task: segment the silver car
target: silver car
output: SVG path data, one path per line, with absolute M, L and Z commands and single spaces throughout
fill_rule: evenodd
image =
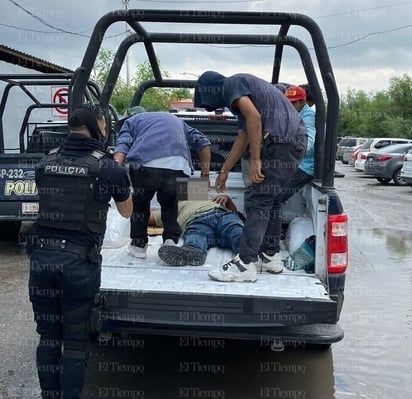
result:
M 405 154 L 412 149 L 412 144 L 396 144 L 380 149 L 379 152 L 370 152 L 366 159 L 364 167 L 364 173 L 366 174 L 375 176 L 378 181 L 383 184 L 387 184 L 393 179 L 395 185 L 407 185 L 408 183 L 401 177 L 401 171 Z

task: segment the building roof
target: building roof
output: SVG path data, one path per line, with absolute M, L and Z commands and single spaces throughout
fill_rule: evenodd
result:
M 47 61 L 28 54 L 19 51 L 4 45 L 0 45 L 0 61 L 3 61 L 23 67 L 45 73 L 69 73 L 74 72 L 67 68 L 51 63 Z

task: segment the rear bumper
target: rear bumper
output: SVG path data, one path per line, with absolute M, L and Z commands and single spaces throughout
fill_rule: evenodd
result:
M 153 293 L 149 292 L 102 290 L 105 300 L 105 308 L 102 314 L 102 318 L 107 320 L 126 321 L 147 324 L 200 327 L 214 327 L 245 328 L 280 327 L 324 323 L 331 324 L 337 321 L 337 303 L 331 299 L 292 298 L 270 297 L 256 297 L 222 294 L 205 295 L 159 292 Z
M 145 324 L 115 321 L 103 321 L 101 332 L 108 333 L 106 332 L 129 334 L 164 335 L 181 337 L 181 343 L 188 346 L 196 340 L 200 338 L 212 339 L 215 341 L 209 341 L 208 346 L 211 342 L 220 343 L 215 339 L 233 339 L 252 340 L 260 342 L 261 346 L 271 347 L 275 343 L 281 344 L 298 349 L 303 348 L 309 344 L 317 344 L 328 345 L 342 340 L 344 336 L 344 332 L 340 323 L 330 324 L 315 324 L 291 327 L 265 328 L 199 328 L 187 326 L 169 326 L 150 324 Z
M 29 213 L 24 213 L 23 208 L 23 203 L 27 204 L 30 203 L 38 203 L 38 201 L 0 201 L 0 210 L 1 208 L 0 217 L 0 221 L 35 221 L 37 218 L 37 212 Z
M 366 164 L 365 163 L 364 172 L 365 174 L 370 175 L 377 177 L 388 178 L 392 178 L 392 176 L 385 168 L 375 167 L 371 167 Z
M 338 303 L 332 299 L 318 300 L 303 298 L 252 298 L 245 296 L 214 295 L 210 296 L 200 295 L 158 294 L 101 290 L 105 298 L 105 306 L 101 313 L 102 324 L 101 331 L 103 332 L 212 337 L 219 338 L 265 340 L 272 341 L 276 339 L 289 342 L 329 344 L 343 339 L 343 330 L 337 325 Z

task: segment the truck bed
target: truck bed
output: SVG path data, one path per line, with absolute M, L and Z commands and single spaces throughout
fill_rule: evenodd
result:
M 231 251 L 215 248 L 209 250 L 205 265 L 177 267 L 165 265 L 156 255 L 162 240 L 161 236 L 150 237 L 146 259 L 137 259 L 128 253 L 126 244 L 120 248 L 102 249 L 103 258 L 101 288 L 106 301 L 102 317 L 105 330 L 144 332 L 148 330 L 171 334 L 182 332 L 223 336 L 226 332 L 229 336 L 247 337 L 258 337 L 262 334 L 270 334 L 279 329 L 294 328 L 304 325 L 323 325 L 322 334 L 329 334 L 328 326 L 336 323 L 337 306 L 335 301 L 331 300 L 324 285 L 315 275 L 299 271 L 285 271 L 279 274 L 260 273 L 255 283 L 226 283 L 214 281 L 208 278 L 206 270 L 213 265 L 219 265 L 231 258 Z
M 124 290 L 146 292 L 179 293 L 215 295 L 217 294 L 246 295 L 250 297 L 266 297 L 299 298 L 303 296 L 307 298 L 320 299 L 327 297 L 327 292 L 323 284 L 313 274 L 309 275 L 303 271 L 290 271 L 286 269 L 281 274 L 259 273 L 257 282 L 251 283 L 227 283 L 211 280 L 207 275 L 207 270 L 213 265 L 226 263 L 233 256 L 231 250 L 219 248 L 210 248 L 205 264 L 201 266 L 187 266 L 181 267 L 169 266 L 158 258 L 157 253 L 161 243 L 161 236 L 154 236 L 149 239 L 147 258 L 141 260 L 133 257 L 127 250 L 127 245 L 114 249 L 103 249 L 102 290 Z

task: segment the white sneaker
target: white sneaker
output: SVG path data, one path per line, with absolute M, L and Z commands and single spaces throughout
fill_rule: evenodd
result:
M 212 268 L 208 271 L 208 276 L 212 279 L 219 281 L 230 282 L 246 282 L 248 281 L 253 282 L 257 280 L 256 264 L 253 261 L 247 264 L 243 263 L 238 254 L 234 258 L 224 265 Z
M 261 270 L 267 272 L 277 274 L 275 273 L 280 273 L 282 272 L 284 267 L 283 265 L 283 261 L 279 252 L 271 256 L 265 253 L 261 253 L 260 255 L 261 263 Z
M 140 247 L 129 244 L 128 246 L 128 250 L 130 254 L 137 258 L 141 259 L 145 259 L 146 257 L 147 245 L 146 243 L 145 247 Z
M 162 246 L 176 246 L 177 244 L 171 239 L 167 239 L 163 242 Z

